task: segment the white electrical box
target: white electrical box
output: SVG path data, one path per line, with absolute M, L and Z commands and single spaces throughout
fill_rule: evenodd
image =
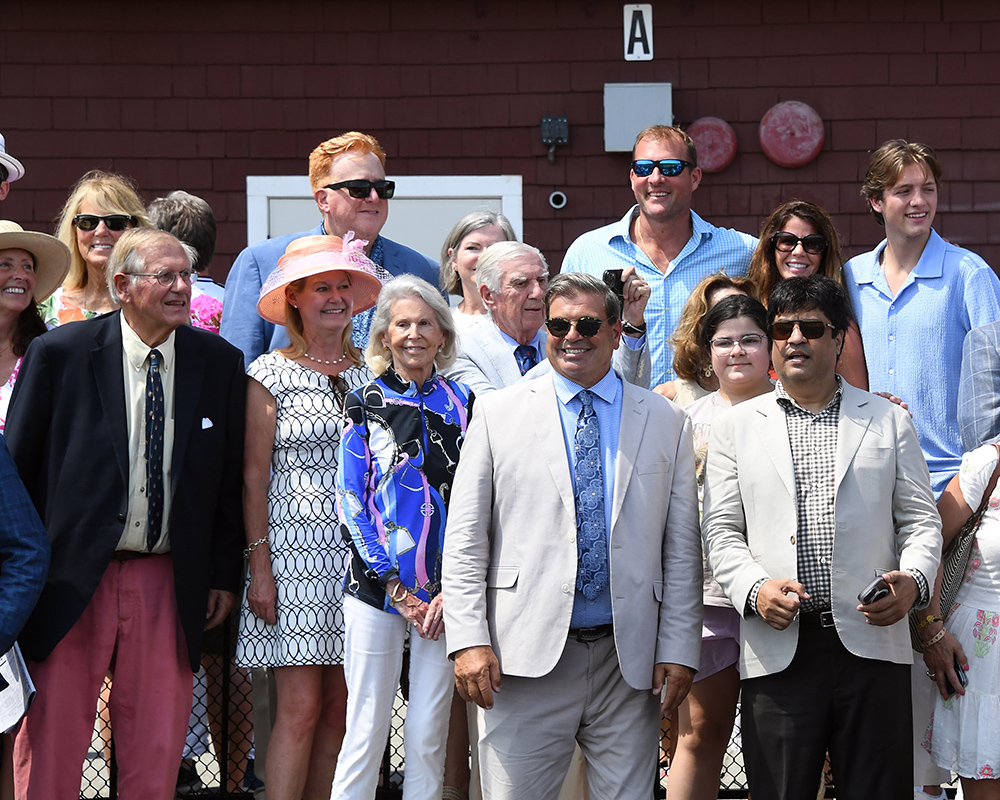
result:
M 606 152 L 630 152 L 638 133 L 651 125 L 672 125 L 672 83 L 616 83 L 604 85 L 605 147 Z

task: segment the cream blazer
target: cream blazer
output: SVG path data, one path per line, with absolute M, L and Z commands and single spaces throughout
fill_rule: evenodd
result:
M 454 483 L 444 547 L 443 585 L 446 638 L 449 654 L 470 646 L 492 645 L 504 674 L 528 677 L 544 676 L 554 668 L 565 647 L 574 599 L 577 564 L 575 509 L 570 470 L 551 375 L 477 398 Z M 683 412 L 664 398 L 623 381 L 623 402 L 609 544 L 614 637 L 623 678 L 635 689 L 649 690 L 655 663 L 676 663 L 698 669 L 701 638 L 701 556 L 691 426 Z
M 870 625 L 857 609 L 859 592 L 874 578 L 874 569 L 918 569 L 933 587 L 941 552 L 941 524 L 930 486 L 928 469 L 908 413 L 886 400 L 843 383 L 835 462 L 835 507 L 836 529 L 832 560 L 832 610 L 837 632 L 846 649 L 858 656 L 900 663 L 913 663 L 906 618 L 887 628 Z M 740 614 L 755 583 L 762 578 L 795 578 L 797 574 L 795 479 L 785 415 L 773 392 L 740 404 L 714 422 L 708 447 L 702 528 L 709 566 Z M 775 630 L 753 613 L 741 625 L 741 676 L 749 678 L 780 672 L 790 664 L 798 642 L 799 617 L 784 631 Z

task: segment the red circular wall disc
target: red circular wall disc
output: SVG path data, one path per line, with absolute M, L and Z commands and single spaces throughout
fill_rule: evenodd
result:
M 687 132 L 695 142 L 698 155 L 698 164 L 704 172 L 720 172 L 731 164 L 735 157 L 737 148 L 736 136 L 731 126 L 721 118 L 709 116 L 698 119 L 687 128 Z
M 773 162 L 781 166 L 790 168 L 802 166 L 812 161 L 819 153 L 824 142 L 825 134 L 822 118 L 811 106 L 799 101 L 786 101 L 775 105 L 769 109 L 762 119 L 759 130 L 759 141 L 765 155 Z

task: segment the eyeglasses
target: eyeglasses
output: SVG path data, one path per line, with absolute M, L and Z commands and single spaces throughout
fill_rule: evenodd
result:
M 100 215 L 86 214 L 76 214 L 73 219 L 73 224 L 82 231 L 91 231 L 96 230 L 100 223 L 103 221 L 108 230 L 116 232 L 124 231 L 128 227 L 135 225 L 135 217 L 123 214 Z
M 323 188 L 334 190 L 346 188 L 351 197 L 357 199 L 365 199 L 369 197 L 373 188 L 380 199 L 390 199 L 394 196 L 395 186 L 395 181 L 383 180 L 373 181 L 357 179 L 327 185 Z
M 585 316 L 575 320 L 569 320 L 562 318 L 553 318 L 545 320 L 545 324 L 550 334 L 557 338 L 564 338 L 570 331 L 571 327 L 575 327 L 578 334 L 586 339 L 596 335 L 605 321 L 594 317 Z
M 634 174 L 638 177 L 649 177 L 657 167 L 662 175 L 668 177 L 674 177 L 680 175 L 683 171 L 685 167 L 695 168 L 695 164 L 687 161 L 675 159 L 665 159 L 657 161 L 643 159 L 633 161 L 631 167 Z
M 782 341 L 789 339 L 795 327 L 798 327 L 801 334 L 804 338 L 811 340 L 820 339 L 828 328 L 836 332 L 836 328 L 832 324 L 817 320 L 803 319 L 805 320 L 792 320 L 773 322 L 772 327 L 772 339 Z
M 822 253 L 828 248 L 828 240 L 823 234 L 812 234 L 800 238 L 789 232 L 781 231 L 774 234 L 771 239 L 771 245 L 776 249 L 783 252 L 793 252 L 800 242 L 806 253 L 817 255 Z
M 135 277 L 146 277 L 155 278 L 159 285 L 165 287 L 172 287 L 178 277 L 186 284 L 191 284 L 195 273 L 193 269 L 185 269 L 180 271 L 164 270 L 153 273 L 125 273 Z
M 745 352 L 749 353 L 758 351 L 764 343 L 766 337 L 761 334 L 745 334 L 738 339 L 726 338 L 717 338 L 710 341 L 713 352 L 718 355 L 727 355 L 732 352 L 734 346 L 737 345 Z

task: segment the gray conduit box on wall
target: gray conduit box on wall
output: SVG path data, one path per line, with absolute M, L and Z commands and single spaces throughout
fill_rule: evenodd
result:
M 672 83 L 614 83 L 604 85 L 605 145 L 606 152 L 630 152 L 638 132 L 651 125 L 672 125 Z

